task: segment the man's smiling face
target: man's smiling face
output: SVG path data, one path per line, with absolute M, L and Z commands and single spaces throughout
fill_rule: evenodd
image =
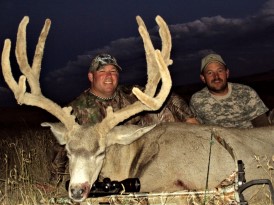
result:
M 91 92 L 100 97 L 107 98 L 112 97 L 118 85 L 119 79 L 119 73 L 117 69 L 114 65 L 105 65 L 97 70 L 89 73 L 89 79 L 91 82 Z

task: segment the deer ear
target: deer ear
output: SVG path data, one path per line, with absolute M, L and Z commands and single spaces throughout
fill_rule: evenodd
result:
M 40 124 L 42 125 L 40 126 L 45 127 L 50 127 L 51 130 L 54 135 L 59 143 L 59 144 L 64 145 L 67 143 L 67 139 L 66 136 L 67 130 L 64 125 L 63 123 L 54 123 L 44 122 Z
M 148 132 L 156 126 L 156 124 L 150 126 L 142 127 L 135 125 L 130 125 L 122 126 L 124 125 L 114 127 L 107 135 L 106 138 L 106 142 L 107 146 L 109 146 L 115 144 L 119 144 L 126 145 L 130 144 L 134 141 L 138 139 L 146 133 Z

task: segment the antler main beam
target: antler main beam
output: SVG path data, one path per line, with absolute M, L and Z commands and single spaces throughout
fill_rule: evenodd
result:
M 43 56 L 45 43 L 47 38 L 51 23 L 49 19 L 46 20 L 43 28 L 40 34 L 38 42 L 36 48 L 33 60 L 32 66 L 29 65 L 28 60 L 27 53 L 26 32 L 26 28 L 29 21 L 29 17 L 25 16 L 22 20 L 18 28 L 16 47 L 16 57 L 20 70 L 24 74 L 20 76 L 18 83 L 17 83 L 12 74 L 10 62 L 10 58 L 11 42 L 9 38 L 5 40 L 3 49 L 2 54 L 2 70 L 5 81 L 13 92 L 18 103 L 18 104 L 22 104 L 34 106 L 41 108 L 49 112 L 60 120 L 65 126 L 69 131 L 76 124 L 75 120 L 75 116 L 71 115 L 72 107 L 66 107 L 62 108 L 58 105 L 49 99 L 44 97 L 41 91 L 39 80 L 40 76 L 42 58 Z M 30 87 L 30 92 L 26 92 L 26 79 Z

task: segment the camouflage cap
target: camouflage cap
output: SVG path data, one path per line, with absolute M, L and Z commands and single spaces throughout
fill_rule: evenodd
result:
M 108 54 L 101 54 L 97 55 L 92 61 L 89 69 L 90 73 L 92 71 L 96 71 L 103 66 L 108 65 L 114 65 L 117 69 L 121 71 L 122 69 L 117 63 L 116 59 L 112 56 Z
M 201 73 L 205 67 L 206 69 L 206 66 L 210 63 L 214 62 L 218 62 L 224 65 L 226 65 L 224 61 L 220 55 L 216 54 L 210 54 L 206 56 L 201 60 Z

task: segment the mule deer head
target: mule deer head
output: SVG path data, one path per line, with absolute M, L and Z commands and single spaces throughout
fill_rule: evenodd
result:
M 5 40 L 2 56 L 2 71 L 6 82 L 13 92 L 18 103 L 28 105 L 39 107 L 47 111 L 60 120 L 63 125 L 50 123 L 42 123 L 42 126 L 49 126 L 56 137 L 60 144 L 66 144 L 69 160 L 69 169 L 71 178 L 69 189 L 69 196 L 76 201 L 81 201 L 86 198 L 92 185 L 98 177 L 103 164 L 106 147 L 116 143 L 127 145 L 137 139 L 154 127 L 152 126 L 141 128 L 133 126 L 127 128 L 126 134 L 119 134 L 119 128 L 115 127 L 118 124 L 128 118 L 143 111 L 156 110 L 161 107 L 169 93 L 171 88 L 171 78 L 167 66 L 173 63 L 170 58 L 171 42 L 171 37 L 167 25 L 161 17 L 157 15 L 156 20 L 159 26 L 159 31 L 162 42 L 162 51 L 155 50 L 150 39 L 148 32 L 142 19 L 138 15 L 137 20 L 139 27 L 139 32 L 143 40 L 146 55 L 148 80 L 144 92 L 137 88 L 133 88 L 133 92 L 139 100 L 132 104 L 120 110 L 113 112 L 112 108 L 108 107 L 106 116 L 101 123 L 88 127 L 80 126 L 75 120 L 75 116 L 71 114 L 72 107 L 61 107 L 43 95 L 40 88 L 39 80 L 41 68 L 41 64 L 46 40 L 50 28 L 51 20 L 47 19 L 39 37 L 34 56 L 32 65 L 29 66 L 26 47 L 26 28 L 29 21 L 29 17 L 24 17 L 21 22 L 18 29 L 16 47 L 16 58 L 22 74 L 17 82 L 14 78 L 11 71 L 10 58 L 11 41 L 8 39 Z M 161 88 L 156 96 L 156 88 L 161 79 L 162 83 Z M 26 79 L 31 90 L 27 92 Z

